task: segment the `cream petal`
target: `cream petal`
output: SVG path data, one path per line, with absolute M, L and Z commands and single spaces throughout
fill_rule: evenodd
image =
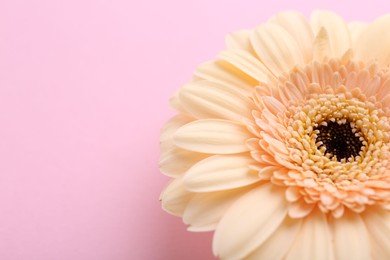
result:
M 275 231 L 279 227 L 286 215 L 286 202 L 283 195 L 283 190 L 269 183 L 267 183 L 256 188 L 244 195 L 231 206 L 223 217 L 218 225 L 214 236 L 213 245 L 213 253 L 223 259 L 242 259 L 266 241 Z
M 244 126 L 238 123 L 232 121 L 217 119 L 202 119 L 190 123 L 183 126 L 176 131 L 174 135 L 174 142 L 177 146 L 187 150 L 203 153 L 218 154 L 231 154 L 249 151 L 245 144 L 246 140 L 250 138 L 250 134 Z
M 186 114 L 187 112 L 183 107 L 180 101 L 179 96 L 179 91 L 181 90 L 177 90 L 172 96 L 169 101 L 169 105 L 175 110 L 181 113 Z
M 358 59 L 366 61 L 375 60 L 381 64 L 386 66 L 390 64 L 390 47 L 389 49 L 390 41 L 390 32 L 388 29 L 390 26 L 390 14 L 385 16 L 381 17 L 369 25 L 360 35 L 357 41 L 355 56 Z
M 344 20 L 339 16 L 334 13 L 326 11 L 314 11 L 311 16 L 311 24 L 316 35 L 323 27 L 327 32 L 329 37 L 332 56 L 333 57 L 341 58 L 347 50 L 351 48 L 351 43 L 350 34 L 347 26 Z
M 254 53 L 250 40 L 250 36 L 252 32 L 252 30 L 242 30 L 234 32 L 233 32 L 226 35 L 225 42 L 228 49 L 238 49 L 247 51 L 253 54 L 255 54 Z
M 377 257 L 374 259 L 390 259 L 390 214 L 389 212 L 378 207 L 374 207 L 366 210 L 363 214 L 363 219 L 365 223 L 370 237 L 372 249 L 373 254 Z
M 270 79 L 274 78 L 274 77 L 264 64 L 248 52 L 241 50 L 226 50 L 228 51 L 223 51 L 219 53 L 218 57 L 223 60 L 231 64 L 239 69 L 251 77 L 259 82 L 263 82 L 268 83 Z
M 286 217 L 285 219 L 275 232 L 258 248 L 245 259 L 248 260 L 271 259 L 276 260 L 283 259 L 283 258 L 293 243 L 299 232 L 302 223 L 301 219 L 297 220 Z
M 335 258 L 345 260 L 349 259 L 360 260 L 371 259 L 370 250 L 370 243 L 365 225 L 362 219 L 358 214 L 348 211 L 346 211 L 342 217 L 337 219 L 333 218 L 330 218 L 330 226 L 334 241 Z
M 182 216 L 183 212 L 191 198 L 192 198 L 193 194 L 186 189 L 183 184 L 182 178 L 177 178 L 170 182 L 170 184 L 161 192 L 160 199 L 162 204 L 162 208 L 169 213 L 176 216 Z
M 246 118 L 252 118 L 251 111 L 253 110 L 252 103 L 249 98 L 243 95 L 240 91 L 211 82 L 203 80 L 201 81 L 193 82 L 186 85 L 182 88 L 179 95 L 181 103 L 182 103 L 186 111 L 198 118 L 218 118 L 236 121 L 242 121 Z
M 304 60 L 302 54 L 299 49 L 296 42 L 288 32 L 278 25 L 269 23 L 261 25 L 257 28 L 251 38 L 251 41 L 254 49 L 260 59 L 265 65 L 274 75 L 278 75 L 289 72 L 293 68 L 298 65 L 304 65 Z
M 218 223 L 229 207 L 239 198 L 245 193 L 248 192 L 251 187 L 245 187 L 236 189 L 224 191 L 201 193 L 196 194 L 191 200 L 185 210 L 183 215 L 183 219 L 184 223 L 188 224 L 191 231 L 210 231 L 215 229 Z
M 200 66 L 195 70 L 194 75 L 198 77 L 227 87 L 234 88 L 242 92 L 245 96 L 249 96 L 253 91 L 254 86 L 258 85 L 258 81 L 252 78 L 240 70 L 225 61 L 219 60 L 205 63 Z
M 194 120 L 194 118 L 193 117 L 182 114 L 178 114 L 167 121 L 164 125 L 161 130 L 160 141 L 160 147 L 162 152 L 164 152 L 172 148 L 174 144 L 173 143 L 173 135 L 176 131 L 178 129 L 182 126 Z
M 333 255 L 332 240 L 330 233 L 329 227 L 327 222 L 325 214 L 320 211 L 319 209 L 313 210 L 311 214 L 305 218 L 298 236 L 293 245 L 288 252 L 285 259 L 288 260 L 298 260 L 329 259 L 333 259 Z
M 327 32 L 324 28 L 321 28 L 317 34 L 314 40 L 313 53 L 313 60 L 319 61 L 322 62 L 323 60 L 331 55 L 331 49 L 329 36 Z
M 274 23 L 284 28 L 294 39 L 297 44 L 304 59 L 304 62 L 307 63 L 312 59 L 312 46 L 314 38 L 314 35 L 310 25 L 305 16 L 297 12 L 291 11 L 285 11 L 278 14 L 271 18 L 269 22 Z
M 159 163 L 160 171 L 164 174 L 171 177 L 177 177 L 184 173 L 196 163 L 204 159 L 210 155 L 189 151 L 173 146 L 172 148 L 162 153 L 160 159 Z
M 358 22 L 352 22 L 347 25 L 350 33 L 352 46 L 352 49 L 355 49 L 357 45 L 358 41 L 359 38 L 362 32 L 366 29 L 368 25 L 366 23 Z
M 214 155 L 199 162 L 189 169 L 184 176 L 184 182 L 188 190 L 195 192 L 208 192 L 222 190 L 227 190 L 249 185 L 260 180 L 256 171 L 251 169 L 249 165 L 256 163 L 249 154 L 245 153 L 244 154 L 230 155 Z

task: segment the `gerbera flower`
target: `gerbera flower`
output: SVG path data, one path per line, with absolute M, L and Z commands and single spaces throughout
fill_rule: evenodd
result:
M 172 98 L 172 104 L 179 114 L 167 122 L 161 133 L 161 171 L 174 179 L 161 194 L 162 207 L 173 215 L 182 216 L 191 231 L 214 231 L 213 254 L 224 259 L 390 259 L 390 170 L 389 159 L 390 137 L 390 16 L 384 16 L 369 24 L 347 24 L 341 17 L 329 12 L 314 12 L 309 22 L 302 14 L 284 11 L 253 30 L 236 32 L 227 36 L 227 49 L 219 54 L 217 60 L 206 63 L 196 69 L 193 79 Z

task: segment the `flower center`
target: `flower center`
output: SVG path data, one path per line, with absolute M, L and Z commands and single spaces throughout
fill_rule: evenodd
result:
M 342 123 L 334 122 L 330 121 L 315 128 L 318 132 L 316 139 L 316 143 L 318 148 L 325 147 L 325 154 L 330 157 L 335 157 L 339 161 L 353 157 L 358 156 L 361 151 L 363 146 L 363 142 L 364 138 L 360 136 L 360 131 L 353 127 L 353 125 L 349 122 Z

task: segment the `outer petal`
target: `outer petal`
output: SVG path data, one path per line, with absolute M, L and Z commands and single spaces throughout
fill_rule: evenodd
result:
M 174 135 L 174 141 L 177 146 L 188 150 L 202 153 L 219 154 L 231 154 L 249 151 L 245 144 L 245 141 L 250 138 L 250 134 L 244 126 L 233 121 L 214 119 L 204 119 L 195 121 L 183 126 L 179 129 L 178 129 Z
M 196 163 L 208 156 L 207 154 L 203 154 L 185 150 L 174 146 L 172 148 L 162 153 L 160 159 L 159 166 L 162 173 L 172 177 L 177 177 L 185 172 Z
M 388 29 L 390 26 L 390 14 L 385 16 L 381 17 L 369 25 L 360 35 L 357 41 L 356 52 L 356 58 L 361 60 L 368 61 L 373 59 L 378 61 L 381 64 L 386 66 L 390 64 L 390 47 L 389 49 L 390 41 L 390 32 Z
M 230 88 L 211 82 L 202 80 L 202 81 L 193 82 L 188 84 L 181 89 L 179 96 L 180 96 L 180 100 L 186 110 L 198 118 L 218 118 L 236 121 L 241 121 L 245 118 L 252 118 L 251 114 L 252 108 L 250 99 L 242 94 L 239 90 Z
M 251 41 L 254 49 L 260 59 L 271 72 L 275 75 L 288 72 L 297 65 L 303 65 L 304 61 L 303 56 L 296 42 L 288 32 L 278 25 L 269 23 L 261 25 L 257 28 L 252 36 Z
M 301 226 L 302 220 L 294 220 L 290 218 L 286 217 L 285 219 L 279 227 L 271 237 L 267 239 L 268 240 L 246 258 L 246 260 L 250 260 L 269 259 L 278 260 L 283 258 L 295 240 L 299 232 Z
M 311 19 L 311 23 L 316 36 L 322 27 L 327 31 L 329 37 L 331 49 L 332 57 L 336 57 L 340 58 L 344 55 L 347 50 L 351 48 L 351 41 L 349 31 L 346 24 L 342 18 L 334 13 L 325 11 L 316 11 L 312 13 Z
M 183 222 L 190 225 L 188 229 L 192 231 L 210 231 L 215 229 L 218 223 L 229 207 L 238 199 L 244 194 L 254 187 L 245 187 L 231 190 L 196 194 L 191 200 L 185 210 L 183 216 Z
M 160 147 L 162 152 L 164 152 L 172 148 L 174 144 L 173 143 L 173 136 L 177 129 L 178 129 L 182 126 L 194 120 L 194 118 L 183 114 L 179 114 L 173 117 L 165 123 L 161 130 L 160 141 Z
M 358 22 L 353 22 L 348 24 L 348 28 L 350 32 L 351 37 L 352 49 L 355 49 L 358 43 L 358 40 L 363 31 L 365 31 L 368 25 L 364 23 Z
M 299 49 L 303 56 L 305 63 L 308 63 L 312 58 L 312 47 L 314 36 L 313 32 L 309 23 L 305 17 L 301 14 L 297 12 L 289 11 L 279 13 L 270 19 L 270 22 L 278 25 L 284 28 L 294 39 L 298 45 Z
M 375 259 L 390 259 L 390 214 L 389 212 L 379 208 L 374 207 L 367 210 L 363 215 L 363 219 L 367 227 L 368 232 L 370 237 L 372 249 L 372 253 Z
M 266 241 L 275 231 L 279 227 L 286 215 L 286 202 L 284 198 L 282 190 L 269 183 L 257 187 L 244 195 L 231 206 L 218 225 L 214 236 L 213 245 L 214 254 L 223 259 L 242 259 Z
M 370 250 L 370 244 L 366 228 L 364 223 L 361 217 L 357 214 L 352 212 L 346 211 L 342 217 L 337 219 L 331 218 L 330 224 L 333 237 L 334 241 L 335 257 L 336 259 L 345 260 L 349 259 L 360 260 L 371 259 Z
M 228 49 L 238 49 L 247 51 L 253 54 L 255 54 L 254 53 L 250 40 L 250 36 L 252 32 L 252 30 L 241 30 L 239 31 L 233 32 L 228 34 L 225 39 L 226 45 Z
M 258 81 L 249 76 L 237 68 L 230 64 L 225 61 L 220 60 L 218 61 L 213 61 L 205 63 L 198 67 L 194 73 L 195 76 L 227 87 L 233 88 L 238 90 L 247 96 L 251 94 L 254 86 L 258 85 Z
M 160 196 L 160 199 L 162 203 L 162 208 L 168 212 L 173 215 L 180 216 L 182 215 L 188 203 L 194 194 L 188 191 L 187 191 L 183 184 L 182 178 L 177 178 L 172 181 L 162 192 Z
M 248 185 L 259 181 L 258 172 L 249 168 L 249 164 L 256 164 L 248 153 L 243 154 L 233 155 L 215 155 L 201 161 L 188 170 L 184 177 L 184 182 L 188 190 L 196 192 L 206 192 L 232 189 Z
M 328 259 L 332 259 L 333 255 L 333 249 L 331 245 L 332 241 L 330 233 L 329 228 L 325 215 L 320 211 L 316 208 L 310 215 L 306 217 L 302 225 L 299 236 L 292 247 L 287 254 L 286 259 L 289 260 L 299 260 Z
M 267 67 L 260 61 L 250 53 L 242 50 L 226 50 L 228 51 L 223 51 L 219 53 L 218 57 L 223 60 L 231 64 L 239 69 L 243 72 L 259 82 L 268 82 L 271 77 L 272 80 L 273 76 Z

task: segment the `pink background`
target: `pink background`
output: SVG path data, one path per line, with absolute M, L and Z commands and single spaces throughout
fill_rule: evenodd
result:
M 101 0 L 70 0 L 66 1 L 40 0 L 0 0 L 0 260 L 52 260 L 211 259 L 211 234 L 189 233 L 179 218 L 170 216 L 161 210 L 158 195 L 169 179 L 160 174 L 158 168 L 159 151 L 158 146 L 159 128 L 173 113 L 166 103 L 171 94 L 191 77 L 192 70 L 199 64 L 212 58 L 224 47 L 224 34 L 238 29 L 254 27 L 278 11 L 289 9 L 301 10 L 306 15 L 316 8 L 335 10 L 348 20 L 370 21 L 389 10 L 388 1 L 366 1 L 365 6 L 356 6 L 357 1 L 264 1 L 200 0 L 194 1 L 172 0 L 163 1 Z

